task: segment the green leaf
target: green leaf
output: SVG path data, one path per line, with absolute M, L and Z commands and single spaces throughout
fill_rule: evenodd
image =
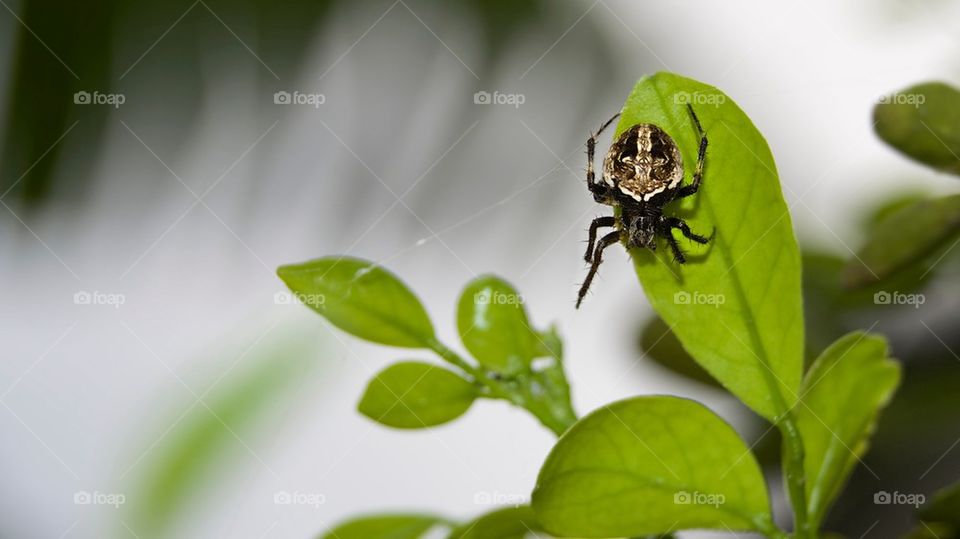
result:
M 763 476 L 753 456 L 732 428 L 707 408 L 697 402 L 669 396 L 647 396 L 617 402 L 595 411 L 569 429 L 553 449 L 541 470 L 532 499 L 537 517 L 546 530 L 561 536 L 594 537 L 635 536 L 695 528 L 772 531 L 773 527 Z
M 436 517 L 420 515 L 397 514 L 399 515 L 377 515 L 357 518 L 338 525 L 323 536 L 322 539 L 419 539 L 426 536 L 427 532 L 441 524 L 445 524 L 444 520 Z
M 809 514 L 813 523 L 821 522 L 828 508 L 838 495 L 850 474 L 868 447 L 868 440 L 874 429 L 879 410 L 889 401 L 900 379 L 900 366 L 888 357 L 887 344 L 883 338 L 859 332 L 855 332 L 842 337 L 824 351 L 814 363 L 804 380 L 802 402 L 796 411 L 797 424 L 804 441 L 806 486 Z
M 684 217 L 694 232 L 714 236 L 709 245 L 700 246 L 679 238 L 690 254 L 687 265 L 676 265 L 666 244 L 655 252 L 636 248 L 631 253 L 646 294 L 655 310 L 675 333 L 686 350 L 724 386 L 761 415 L 772 421 L 794 404 L 801 379 L 804 345 L 800 255 L 770 150 L 761 134 L 735 102 L 714 87 L 669 73 L 660 73 L 640 80 L 628 98 L 616 133 L 638 123 L 653 123 L 665 129 L 679 145 L 689 174 L 697 162 L 698 137 L 685 105 L 691 101 L 709 139 L 703 183 L 698 193 L 666 207 L 666 214 Z
M 434 339 L 434 331 L 429 317 L 417 298 L 397 277 L 380 266 L 368 261 L 345 257 L 327 257 L 299 264 L 281 266 L 277 271 L 278 275 L 294 293 L 299 300 L 325 317 L 337 327 L 355 336 L 375 343 L 408 348 L 424 348 L 428 342 Z
M 884 97 L 874 108 L 875 129 L 880 138 L 908 157 L 941 171 L 960 175 L 960 105 L 960 91 L 942 82 L 929 82 L 916 85 Z
M 457 325 L 464 345 L 480 364 L 493 371 L 505 374 L 514 374 L 527 370 L 535 357 L 545 354 L 541 340 L 531 326 L 524 308 L 524 298 L 508 283 L 495 276 L 486 275 L 476 278 L 467 284 L 460 297 L 457 312 Z
M 936 253 L 950 247 L 960 231 L 960 194 L 946 197 L 920 200 L 905 205 L 893 211 L 880 221 L 872 230 L 866 244 L 861 248 L 855 257 L 848 262 L 843 271 L 842 278 L 845 287 L 854 289 L 875 284 L 898 274 L 902 271 L 920 264 Z
M 919 515 L 922 520 L 929 522 L 936 522 L 950 525 L 956 528 L 960 532 L 960 483 L 956 483 L 951 486 L 944 489 L 935 494 L 934 498 L 919 511 Z
M 375 421 L 391 427 L 409 429 L 429 427 L 451 421 L 466 412 L 478 395 L 474 385 L 456 374 L 441 367 L 421 362 L 407 361 L 393 364 L 375 376 L 370 382 L 358 406 L 360 412 Z
M 524 539 L 530 534 L 543 531 L 532 510 L 529 506 L 519 506 L 521 507 L 501 509 L 484 515 L 460 527 L 452 532 L 448 539 Z

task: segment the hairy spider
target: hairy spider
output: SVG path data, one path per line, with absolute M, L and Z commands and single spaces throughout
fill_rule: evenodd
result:
M 697 164 L 690 185 L 681 185 L 684 175 L 684 168 L 680 151 L 673 139 L 659 126 L 646 123 L 637 124 L 624 131 L 611 146 L 603 161 L 602 182 L 596 182 L 593 166 L 596 137 L 618 117 L 619 113 L 601 125 L 600 129 L 587 140 L 587 184 L 596 202 L 620 208 L 619 217 L 609 216 L 594 219 L 589 228 L 588 243 L 585 259 L 591 266 L 579 291 L 576 307 L 580 306 L 601 263 L 603 250 L 620 241 L 625 242 L 627 248 L 645 248 L 656 251 L 658 237 L 666 240 L 677 263 L 685 264 L 685 257 L 672 233 L 676 228 L 687 238 L 701 244 L 707 244 L 710 239 L 692 232 L 685 221 L 677 217 L 663 215 L 663 206 L 674 200 L 695 194 L 700 186 L 707 149 L 707 138 L 692 107 L 687 103 L 687 108 L 700 141 Z M 616 229 L 596 241 L 597 230 L 602 227 L 612 227 Z

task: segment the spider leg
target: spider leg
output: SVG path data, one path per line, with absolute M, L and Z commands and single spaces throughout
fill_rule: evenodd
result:
M 620 241 L 621 235 L 621 231 L 614 231 L 602 237 L 599 242 L 593 254 L 593 258 L 590 269 L 585 280 L 581 286 L 575 308 L 579 308 L 602 261 L 602 253 L 604 249 Z
M 667 241 L 672 251 L 675 261 L 679 264 L 683 264 L 687 261 L 683 252 L 680 248 L 676 239 L 669 232 L 664 236 Z
M 601 227 L 614 227 L 616 223 L 615 217 L 611 216 L 595 218 L 590 224 L 588 236 L 588 245 L 586 250 L 585 259 L 586 262 L 591 263 L 596 239 L 597 229 Z
M 698 159 L 693 179 L 691 184 L 680 188 L 677 198 L 682 198 L 692 195 L 698 191 L 702 177 L 708 142 L 706 135 L 691 105 L 688 102 L 687 107 L 700 140 L 699 145 Z
M 668 235 L 670 230 L 670 229 L 677 228 L 687 238 L 701 244 L 705 244 L 709 242 L 709 238 L 703 236 L 692 232 L 686 222 L 679 218 L 675 217 L 667 217 L 663 219 Z
M 689 229 L 683 221 L 677 218 L 662 216 L 657 223 L 656 232 L 657 236 L 664 238 L 667 242 L 672 252 L 675 261 L 679 264 L 683 264 L 687 261 L 685 256 L 672 232 L 672 228 L 680 228 L 682 233 L 685 226 L 689 233 Z
M 587 141 L 587 182 L 589 190 L 596 195 L 606 196 L 608 191 L 607 186 L 595 183 L 594 161 L 596 141 L 596 137 L 600 135 L 621 113 L 617 113 L 607 121 L 603 123 L 596 133 L 591 134 Z

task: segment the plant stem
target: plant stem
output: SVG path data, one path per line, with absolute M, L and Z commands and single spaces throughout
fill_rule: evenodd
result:
M 429 348 L 439 355 L 443 359 L 471 375 L 475 380 L 489 391 L 488 397 L 505 400 L 525 409 L 533 415 L 546 427 L 559 436 L 577 420 L 575 413 L 569 407 L 555 406 L 541 395 L 534 395 L 528 385 L 522 384 L 517 387 L 508 387 L 502 382 L 487 375 L 485 371 L 467 361 L 437 339 L 433 338 L 423 343 Z
M 491 397 L 503 399 L 522 406 L 523 403 L 519 396 L 507 390 L 503 385 L 487 376 L 481 369 L 468 362 L 458 354 L 436 339 L 433 338 L 424 343 L 444 360 L 456 366 L 473 377 L 476 381 L 488 389 Z
M 810 531 L 806 505 L 804 462 L 804 450 L 801 437 L 792 413 L 788 410 L 778 423 L 783 439 L 783 466 L 785 478 L 794 515 L 794 539 L 814 539 L 815 535 Z

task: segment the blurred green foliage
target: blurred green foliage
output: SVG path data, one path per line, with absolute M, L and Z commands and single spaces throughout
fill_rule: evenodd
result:
M 170 419 L 172 426 L 162 425 L 148 436 L 149 440 L 158 440 L 155 445 L 147 445 L 142 462 L 138 462 L 128 510 L 130 514 L 127 524 L 138 536 L 156 538 L 170 536 L 173 529 L 222 482 L 235 475 L 238 469 L 245 465 L 240 457 L 254 451 L 244 439 L 261 440 L 268 438 L 263 432 L 269 418 L 278 416 L 278 405 L 290 405 L 290 397 L 309 371 L 318 366 L 312 363 L 318 353 L 316 340 L 303 335 L 287 333 L 268 337 L 250 349 L 221 354 L 218 362 L 223 368 L 221 377 L 207 383 L 204 390 L 192 389 L 196 401 Z M 121 530 L 118 537 L 129 533 Z
M 912 86 L 884 97 L 874 110 L 874 118 L 877 134 L 894 148 L 913 159 L 940 171 L 956 174 L 960 174 L 960 91 L 942 82 L 929 82 Z

